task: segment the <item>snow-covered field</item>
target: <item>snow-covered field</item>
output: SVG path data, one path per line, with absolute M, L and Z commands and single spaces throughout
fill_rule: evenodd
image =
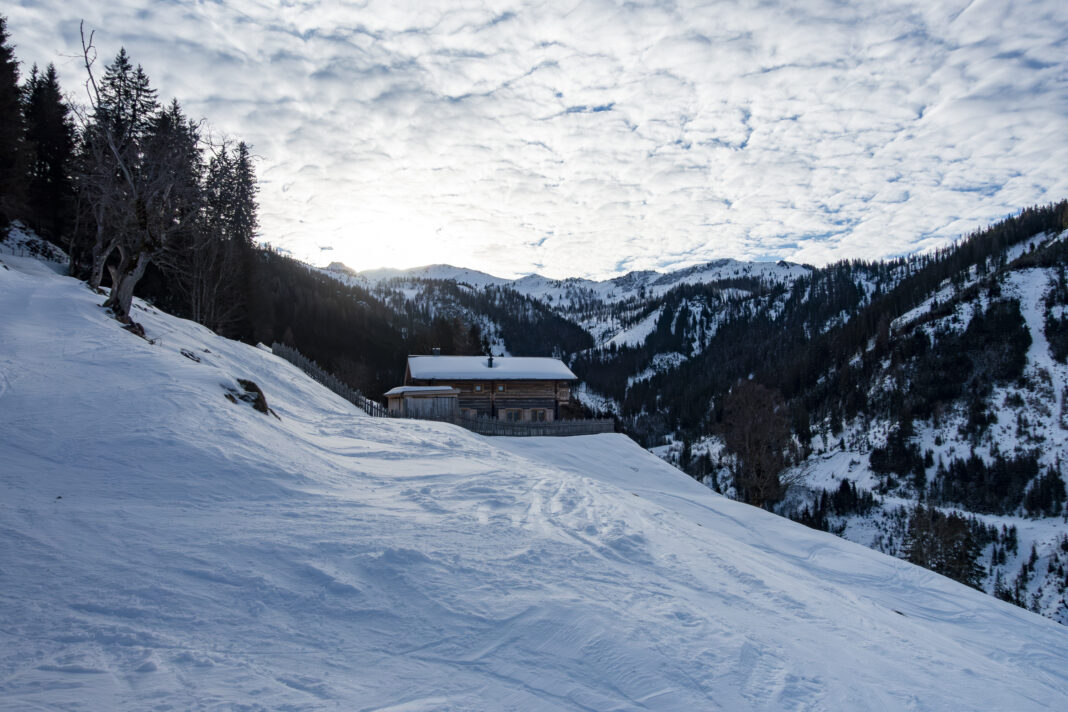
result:
M 30 258 L 0 258 L 0 709 L 481 710 L 1068 710 L 1068 629 L 924 570 L 716 495 L 619 434 L 559 439 L 486 439 L 442 423 L 372 420 L 270 354 L 149 309 L 135 311 L 154 344 L 124 331 L 97 306 L 102 298 Z M 224 397 L 243 388 L 237 378 L 258 383 L 278 418 Z

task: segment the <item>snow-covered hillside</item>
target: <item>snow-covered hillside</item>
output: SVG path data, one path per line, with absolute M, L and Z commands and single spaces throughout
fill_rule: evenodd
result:
M 0 707 L 11 709 L 709 710 L 1043 710 L 1068 708 L 1068 629 L 924 570 L 717 495 L 618 434 L 567 439 L 485 439 L 445 424 L 370 419 L 266 351 L 229 341 L 140 304 L 135 313 L 154 344 L 125 331 L 97 306 L 101 298 L 35 260 L 0 255 Z M 277 418 L 235 398 L 249 389 L 241 380 L 257 383 Z
M 1061 479 L 1061 463 L 1068 459 L 1068 421 L 1065 417 L 1065 390 L 1068 385 L 1068 366 L 1053 359 L 1045 331 L 1045 299 L 1057 277 L 1056 268 L 1008 270 L 999 283 L 998 298 L 1016 300 L 1030 340 L 1021 377 L 991 389 L 991 421 L 980 433 L 969 427 L 970 412 L 964 405 L 913 423 L 915 434 L 908 439 L 929 463 L 924 473 L 922 494 L 905 480 L 887 489 L 885 476 L 872 471 L 870 464 L 873 448 L 884 446 L 898 424 L 888 419 L 857 418 L 837 436 L 826 433 L 816 438 L 814 454 L 794 468 L 804 474 L 808 492 L 835 491 L 845 479 L 862 488 L 884 493 L 872 512 L 833 518 L 846 538 L 891 553 L 906 557 L 907 509 L 930 496 L 946 464 L 974 456 L 989 464 L 1004 458 L 1032 456 L 1044 475 L 1048 467 Z M 1010 506 L 1007 512 L 969 511 L 958 503 L 939 507 L 944 514 L 957 513 L 1000 531 L 1012 529 L 1010 548 L 1002 537 L 980 543 L 978 563 L 982 573 L 978 582 L 988 593 L 1013 597 L 1018 603 L 1068 625 L 1068 598 L 1062 561 L 1068 557 L 1068 521 L 1062 514 L 1029 511 L 1022 505 Z M 967 298 L 970 288 L 980 281 L 974 275 L 970 281 L 956 287 L 948 286 L 895 322 L 898 340 L 918 331 L 937 341 L 937 334 L 962 333 L 972 316 L 989 308 L 992 298 L 982 290 Z M 875 394 L 901 386 L 888 359 L 873 381 Z M 1046 239 L 1063 240 L 1068 233 Z M 1035 487 L 1037 482 L 1028 482 L 1027 490 Z

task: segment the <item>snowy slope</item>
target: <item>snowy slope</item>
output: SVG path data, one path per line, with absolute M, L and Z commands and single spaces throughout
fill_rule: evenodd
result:
M 653 331 L 662 313 L 662 309 L 657 309 L 638 321 L 632 326 L 621 331 L 612 338 L 607 341 L 607 345 L 626 346 L 640 346 Z
M 684 710 L 1031 710 L 1068 708 L 1068 630 L 916 567 L 719 496 L 618 435 L 563 439 L 485 439 L 445 424 L 370 419 L 265 351 L 221 339 L 193 324 L 142 308 L 136 311 L 154 345 L 124 331 L 97 307 L 100 297 L 29 259 L 0 256 L 0 562 L 0 706 L 7 709 Z M 278 419 L 223 396 L 246 378 L 261 386 Z

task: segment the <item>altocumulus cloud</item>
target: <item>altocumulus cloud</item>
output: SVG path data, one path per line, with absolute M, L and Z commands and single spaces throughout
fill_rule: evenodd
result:
M 26 63 L 56 61 L 65 85 L 76 97 L 82 82 L 77 56 L 79 19 L 96 30 L 102 65 L 124 45 L 166 97 L 178 96 L 192 116 L 206 116 L 218 132 L 250 140 L 260 160 L 263 239 L 316 263 L 339 258 L 357 268 L 451 262 L 509 276 L 534 270 L 553 276 L 607 276 L 626 269 L 679 267 L 722 256 L 821 263 L 840 258 L 874 258 L 937 245 L 1026 205 L 1068 197 L 1068 11 L 1063 0 L 715 2 L 430 2 L 347 2 L 18 0 L 6 10 L 19 57 Z

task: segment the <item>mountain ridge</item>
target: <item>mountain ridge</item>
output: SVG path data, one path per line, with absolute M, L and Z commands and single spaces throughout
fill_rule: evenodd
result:
M 660 294 L 682 284 L 713 282 L 732 277 L 753 276 L 771 281 L 786 282 L 811 271 L 811 267 L 781 260 L 774 262 L 750 262 L 724 258 L 670 271 L 638 270 L 602 280 L 574 277 L 555 279 L 533 273 L 513 279 L 502 278 L 477 270 L 444 264 L 437 264 L 404 269 L 386 268 L 356 271 L 339 262 L 330 263 L 324 270 L 352 278 L 364 286 L 371 286 L 386 282 L 402 282 L 412 280 L 449 280 L 481 288 L 488 286 L 507 286 L 525 295 L 543 299 L 559 300 L 569 291 L 582 291 L 590 293 L 607 302 L 621 301 L 638 296 L 642 292 L 652 295 Z

